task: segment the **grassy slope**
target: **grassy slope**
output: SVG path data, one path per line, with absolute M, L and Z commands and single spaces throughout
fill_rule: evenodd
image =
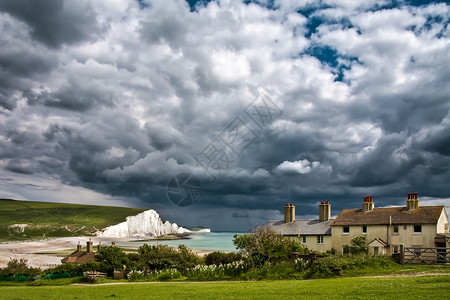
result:
M 92 233 L 99 229 L 125 221 L 126 216 L 135 215 L 147 209 L 125 208 L 117 207 L 85 205 L 58 203 L 26 201 L 20 201 L 5 199 L 0 199 L 0 241 L 11 240 L 19 240 L 31 238 L 37 238 L 48 237 L 54 237 L 84 235 Z M 20 233 L 18 229 L 11 229 L 8 226 L 14 224 L 26 224 L 31 225 L 26 228 L 24 233 Z
M 241 299 L 353 299 L 447 299 L 450 294 L 450 276 L 430 276 L 425 277 L 363 278 L 345 278 L 293 281 L 224 282 L 193 283 L 159 283 L 114 285 L 70 286 L 12 287 L 0 287 L 0 299 L 104 299 L 108 298 L 123 299 Z

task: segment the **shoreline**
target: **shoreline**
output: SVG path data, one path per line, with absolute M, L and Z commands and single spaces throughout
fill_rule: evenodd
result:
M 61 264 L 61 259 L 76 250 L 76 247 L 79 241 L 84 249 L 90 238 L 94 244 L 94 250 L 100 241 L 103 246 L 108 246 L 115 242 L 116 246 L 122 248 L 125 252 L 137 250 L 140 245 L 130 247 L 129 245 L 125 246 L 120 244 L 132 242 L 149 242 L 154 243 L 160 241 L 183 240 L 192 239 L 191 235 L 196 232 L 190 233 L 185 233 L 180 236 L 167 238 L 147 238 L 143 239 L 129 238 L 118 238 L 95 236 L 82 236 L 53 238 L 55 237 L 41 239 L 22 241 L 10 241 L 0 242 L 0 268 L 6 267 L 9 259 L 19 259 L 24 258 L 28 260 L 28 265 L 31 267 L 46 269 L 55 267 Z M 190 248 L 197 255 L 202 256 L 215 251 L 202 249 Z

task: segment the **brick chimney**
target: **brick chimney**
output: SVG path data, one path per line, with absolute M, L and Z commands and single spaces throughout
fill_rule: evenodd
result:
M 415 210 L 415 209 L 419 208 L 419 204 L 418 193 L 408 193 L 408 199 L 406 203 L 406 206 L 409 211 Z
M 322 222 L 327 221 L 330 219 L 331 215 L 331 205 L 329 204 L 329 200 L 325 200 L 327 201 L 322 201 L 319 206 L 319 221 Z
M 93 252 L 93 243 L 91 238 L 89 238 L 89 241 L 87 243 L 87 253 L 89 253 Z
M 362 207 L 363 211 L 367 212 L 368 211 L 372 211 L 374 209 L 373 196 L 371 195 L 367 195 L 365 196 L 364 197 L 364 201 Z
M 80 242 L 79 240 L 77 247 L 77 252 L 81 252 L 82 251 L 82 247 Z
M 294 203 L 289 203 L 285 205 L 284 210 L 284 221 L 285 223 L 289 223 L 295 221 L 295 206 L 292 204 Z

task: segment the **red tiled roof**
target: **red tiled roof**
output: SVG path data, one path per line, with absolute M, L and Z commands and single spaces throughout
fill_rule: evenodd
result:
M 91 252 L 80 251 L 76 251 L 71 254 L 67 256 L 60 261 L 63 263 L 82 263 L 95 260 L 94 259 L 95 253 Z
M 331 225 L 332 226 L 341 225 L 339 226 L 348 225 L 375 225 L 398 224 L 436 224 L 445 206 L 422 206 L 410 212 L 406 207 L 398 207 L 376 208 L 370 211 L 364 211 L 361 209 L 344 209 L 338 216 Z

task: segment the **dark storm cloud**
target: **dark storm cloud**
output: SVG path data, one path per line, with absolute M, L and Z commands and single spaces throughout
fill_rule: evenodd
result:
M 285 1 L 270 6 L 236 1 L 197 4 L 180 0 L 144 2 L 121 0 L 112 5 L 101 2 L 6 1 L 1 4 L 0 22 L 5 33 L 0 39 L 4 46 L 0 48 L 0 164 L 3 179 L 13 177 L 15 181 L 2 180 L 3 189 L 14 195 L 30 198 L 24 191 L 32 186 L 45 186 L 42 190 L 58 190 L 47 182 L 55 182 L 83 195 L 88 190 L 130 201 L 155 209 L 166 219 L 185 225 L 202 225 L 218 230 L 243 230 L 282 216 L 282 206 L 288 202 L 295 202 L 298 215 L 313 217 L 317 214 L 317 202 L 330 199 L 334 215 L 344 208 L 360 207 L 363 194 L 374 194 L 377 206 L 403 204 L 405 193 L 418 191 L 422 197 L 448 198 L 450 171 L 450 107 L 448 27 L 450 8 L 444 3 L 410 6 L 408 2 L 383 6 L 375 1 L 333 2 L 311 5 Z M 196 159 L 211 142 L 225 147 L 220 136 L 238 116 L 257 132 L 256 137 L 239 155 L 228 149 L 229 165 L 221 172 L 202 168 Z M 202 199 L 192 208 L 179 208 L 168 201 L 167 184 L 177 173 L 193 173 L 202 183 Z M 262 130 L 243 111 L 256 98 L 262 88 L 283 112 Z M 80 201 L 93 201 L 91 196 L 80 196 Z
M 114 106 L 114 95 L 110 90 L 103 88 L 98 84 L 94 82 L 86 82 L 79 79 L 75 80 L 70 78 L 68 83 L 57 90 L 51 92 L 43 91 L 39 93 L 35 93 L 29 90 L 24 92 L 23 95 L 27 100 L 30 105 L 41 104 L 51 107 L 59 108 L 71 111 L 85 112 L 90 109 L 100 107 L 104 105 L 107 106 Z
M 1 41 L 2 47 L 0 47 L 0 105 L 9 110 L 15 109 L 18 99 L 18 95 L 23 89 L 30 88 L 33 80 L 39 80 L 40 76 L 48 73 L 56 66 L 57 62 L 56 58 L 52 54 L 52 52 L 39 45 L 30 45 L 31 41 L 26 29 L 22 24 L 18 24 L 14 19 L 5 14 L 1 14 L 0 23 L 0 27 L 2 34 Z
M 32 165 L 31 167 L 28 163 L 17 159 L 12 159 L 14 160 L 10 160 L 8 164 L 7 169 L 12 172 L 30 175 L 31 174 L 33 174 Z
M 32 35 L 36 39 L 51 47 L 58 47 L 64 44 L 74 44 L 97 36 L 103 30 L 96 19 L 96 17 L 91 8 L 89 2 L 79 1 L 74 2 L 70 1 L 50 0 L 43 1 L 37 0 L 5 0 L 0 3 L 0 10 L 9 14 L 28 24 Z

